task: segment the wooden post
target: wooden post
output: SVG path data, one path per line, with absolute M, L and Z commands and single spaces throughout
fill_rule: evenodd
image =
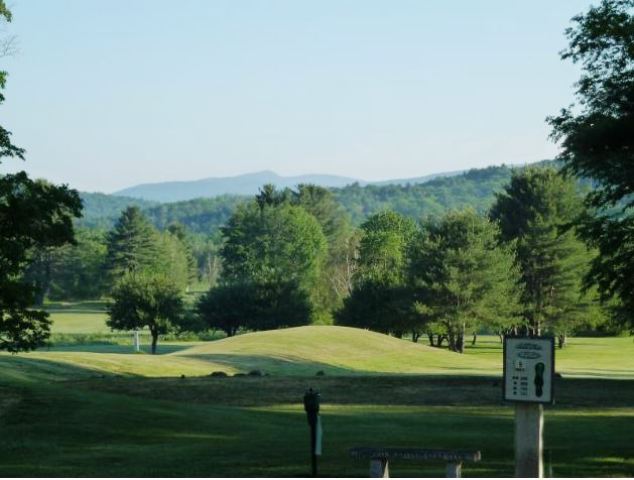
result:
M 527 404 L 517 403 L 515 407 L 515 476 L 521 478 L 543 478 L 543 409 L 541 404 L 525 403 Z
M 461 478 L 461 471 L 462 463 L 460 462 L 457 462 L 453 463 L 448 463 L 446 469 L 446 478 Z
M 389 473 L 388 460 L 384 458 L 372 458 L 370 461 L 370 467 L 369 478 L 389 478 Z

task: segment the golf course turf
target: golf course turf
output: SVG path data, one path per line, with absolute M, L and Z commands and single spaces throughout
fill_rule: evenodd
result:
M 308 428 L 301 401 L 308 386 L 321 391 L 324 432 L 323 454 L 318 461 L 320 476 L 367 476 L 368 462 L 349 458 L 348 449 L 357 446 L 475 449 L 482 451 L 482 462 L 464 465 L 463 476 L 511 476 L 513 472 L 513 406 L 501 402 L 501 347 L 496 337 L 483 337 L 463 355 L 357 329 L 334 327 L 305 327 L 249 334 L 211 342 L 159 342 L 159 355 L 132 354 L 128 335 L 115 342 L 60 345 L 27 354 L 0 356 L 0 476 L 305 476 L 309 473 Z M 634 476 L 634 344 L 631 337 L 570 339 L 570 345 L 557 354 L 556 405 L 545 407 L 545 471 L 556 476 Z M 444 476 L 444 464 L 402 460 L 390 464 L 391 476 Z M 75 334 L 84 334 L 78 319 L 71 318 Z M 62 313 L 53 315 L 59 332 L 63 327 Z M 264 376 L 232 376 L 258 369 Z M 214 371 L 224 371 L 228 376 L 209 376 Z M 102 322 L 96 317 L 81 321 Z

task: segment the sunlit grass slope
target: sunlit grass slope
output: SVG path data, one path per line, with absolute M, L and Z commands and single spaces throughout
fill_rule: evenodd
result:
M 252 333 L 203 344 L 176 352 L 169 356 L 204 359 L 214 363 L 222 363 L 244 370 L 258 368 L 264 371 L 279 374 L 305 374 L 314 375 L 319 369 L 328 374 L 357 374 L 388 373 L 411 374 L 417 373 L 436 374 L 494 374 L 499 371 L 501 359 L 486 357 L 470 357 L 372 332 L 355 328 L 326 326 L 308 326 L 287 329 Z
M 483 337 L 463 355 L 413 342 L 359 329 L 329 326 L 308 326 L 295 328 L 252 333 L 210 342 L 159 342 L 159 355 L 133 354 L 131 345 L 68 345 L 21 355 L 24 359 L 42 360 L 80 367 L 94 373 L 147 376 L 153 377 L 186 375 L 191 376 L 207 375 L 215 371 L 223 371 L 229 374 L 246 373 L 254 369 L 273 375 L 314 375 L 321 370 L 327 375 L 404 374 L 457 375 L 501 375 L 502 348 L 495 337 Z M 556 370 L 565 376 L 634 378 L 634 340 L 630 337 L 616 338 L 572 339 L 565 349 L 556 351 Z
M 106 325 L 107 314 L 102 311 L 93 311 L 87 310 L 85 311 L 51 311 L 50 316 L 52 323 L 51 333 L 56 334 L 87 334 L 108 333 L 112 330 Z
M 630 336 L 622 337 L 599 337 L 587 338 L 569 337 L 567 346 L 562 349 L 556 348 L 555 353 L 556 371 L 566 376 L 634 379 L 634 337 Z M 480 337 L 475 347 L 468 345 L 465 355 L 476 356 L 493 360 L 500 360 L 502 353 L 502 347 L 498 338 L 490 336 L 488 337 Z
M 99 345 L 61 347 L 20 355 L 21 358 L 67 364 L 98 373 L 149 376 L 207 375 L 214 371 L 223 371 L 229 374 L 258 370 L 272 375 L 315 375 L 319 370 L 329 375 L 336 374 L 348 375 L 393 373 L 398 374 L 499 374 L 499 359 L 486 356 L 465 356 L 364 330 L 344 327 L 311 326 L 287 329 L 252 333 L 216 341 L 200 343 L 159 343 L 159 351 L 164 355 L 133 354 L 132 347 Z

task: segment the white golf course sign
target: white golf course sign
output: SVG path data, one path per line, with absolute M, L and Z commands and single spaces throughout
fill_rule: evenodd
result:
M 514 402 L 543 403 L 553 403 L 554 349 L 554 339 L 546 337 L 506 337 L 504 344 L 504 400 Z

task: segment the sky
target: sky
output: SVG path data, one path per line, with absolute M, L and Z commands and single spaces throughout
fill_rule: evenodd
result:
M 206 178 L 269 170 L 285 175 L 327 173 L 369 180 L 404 178 L 492 165 L 528 163 L 556 156 L 558 147 L 548 139 L 549 128 L 544 119 L 571 104 L 579 67 L 560 60 L 559 53 L 566 45 L 564 31 L 573 16 L 586 10 L 591 2 L 578 0 L 514 2 L 506 0 L 183 0 L 8 0 L 15 17 L 2 33 L 18 37 L 18 54 L 0 59 L 0 68 L 9 71 L 5 103 L 0 106 L 0 124 L 12 132 L 14 143 L 27 149 L 26 162 L 4 159 L 0 172 L 24 169 L 32 175 L 86 191 L 112 192 L 139 183 Z

